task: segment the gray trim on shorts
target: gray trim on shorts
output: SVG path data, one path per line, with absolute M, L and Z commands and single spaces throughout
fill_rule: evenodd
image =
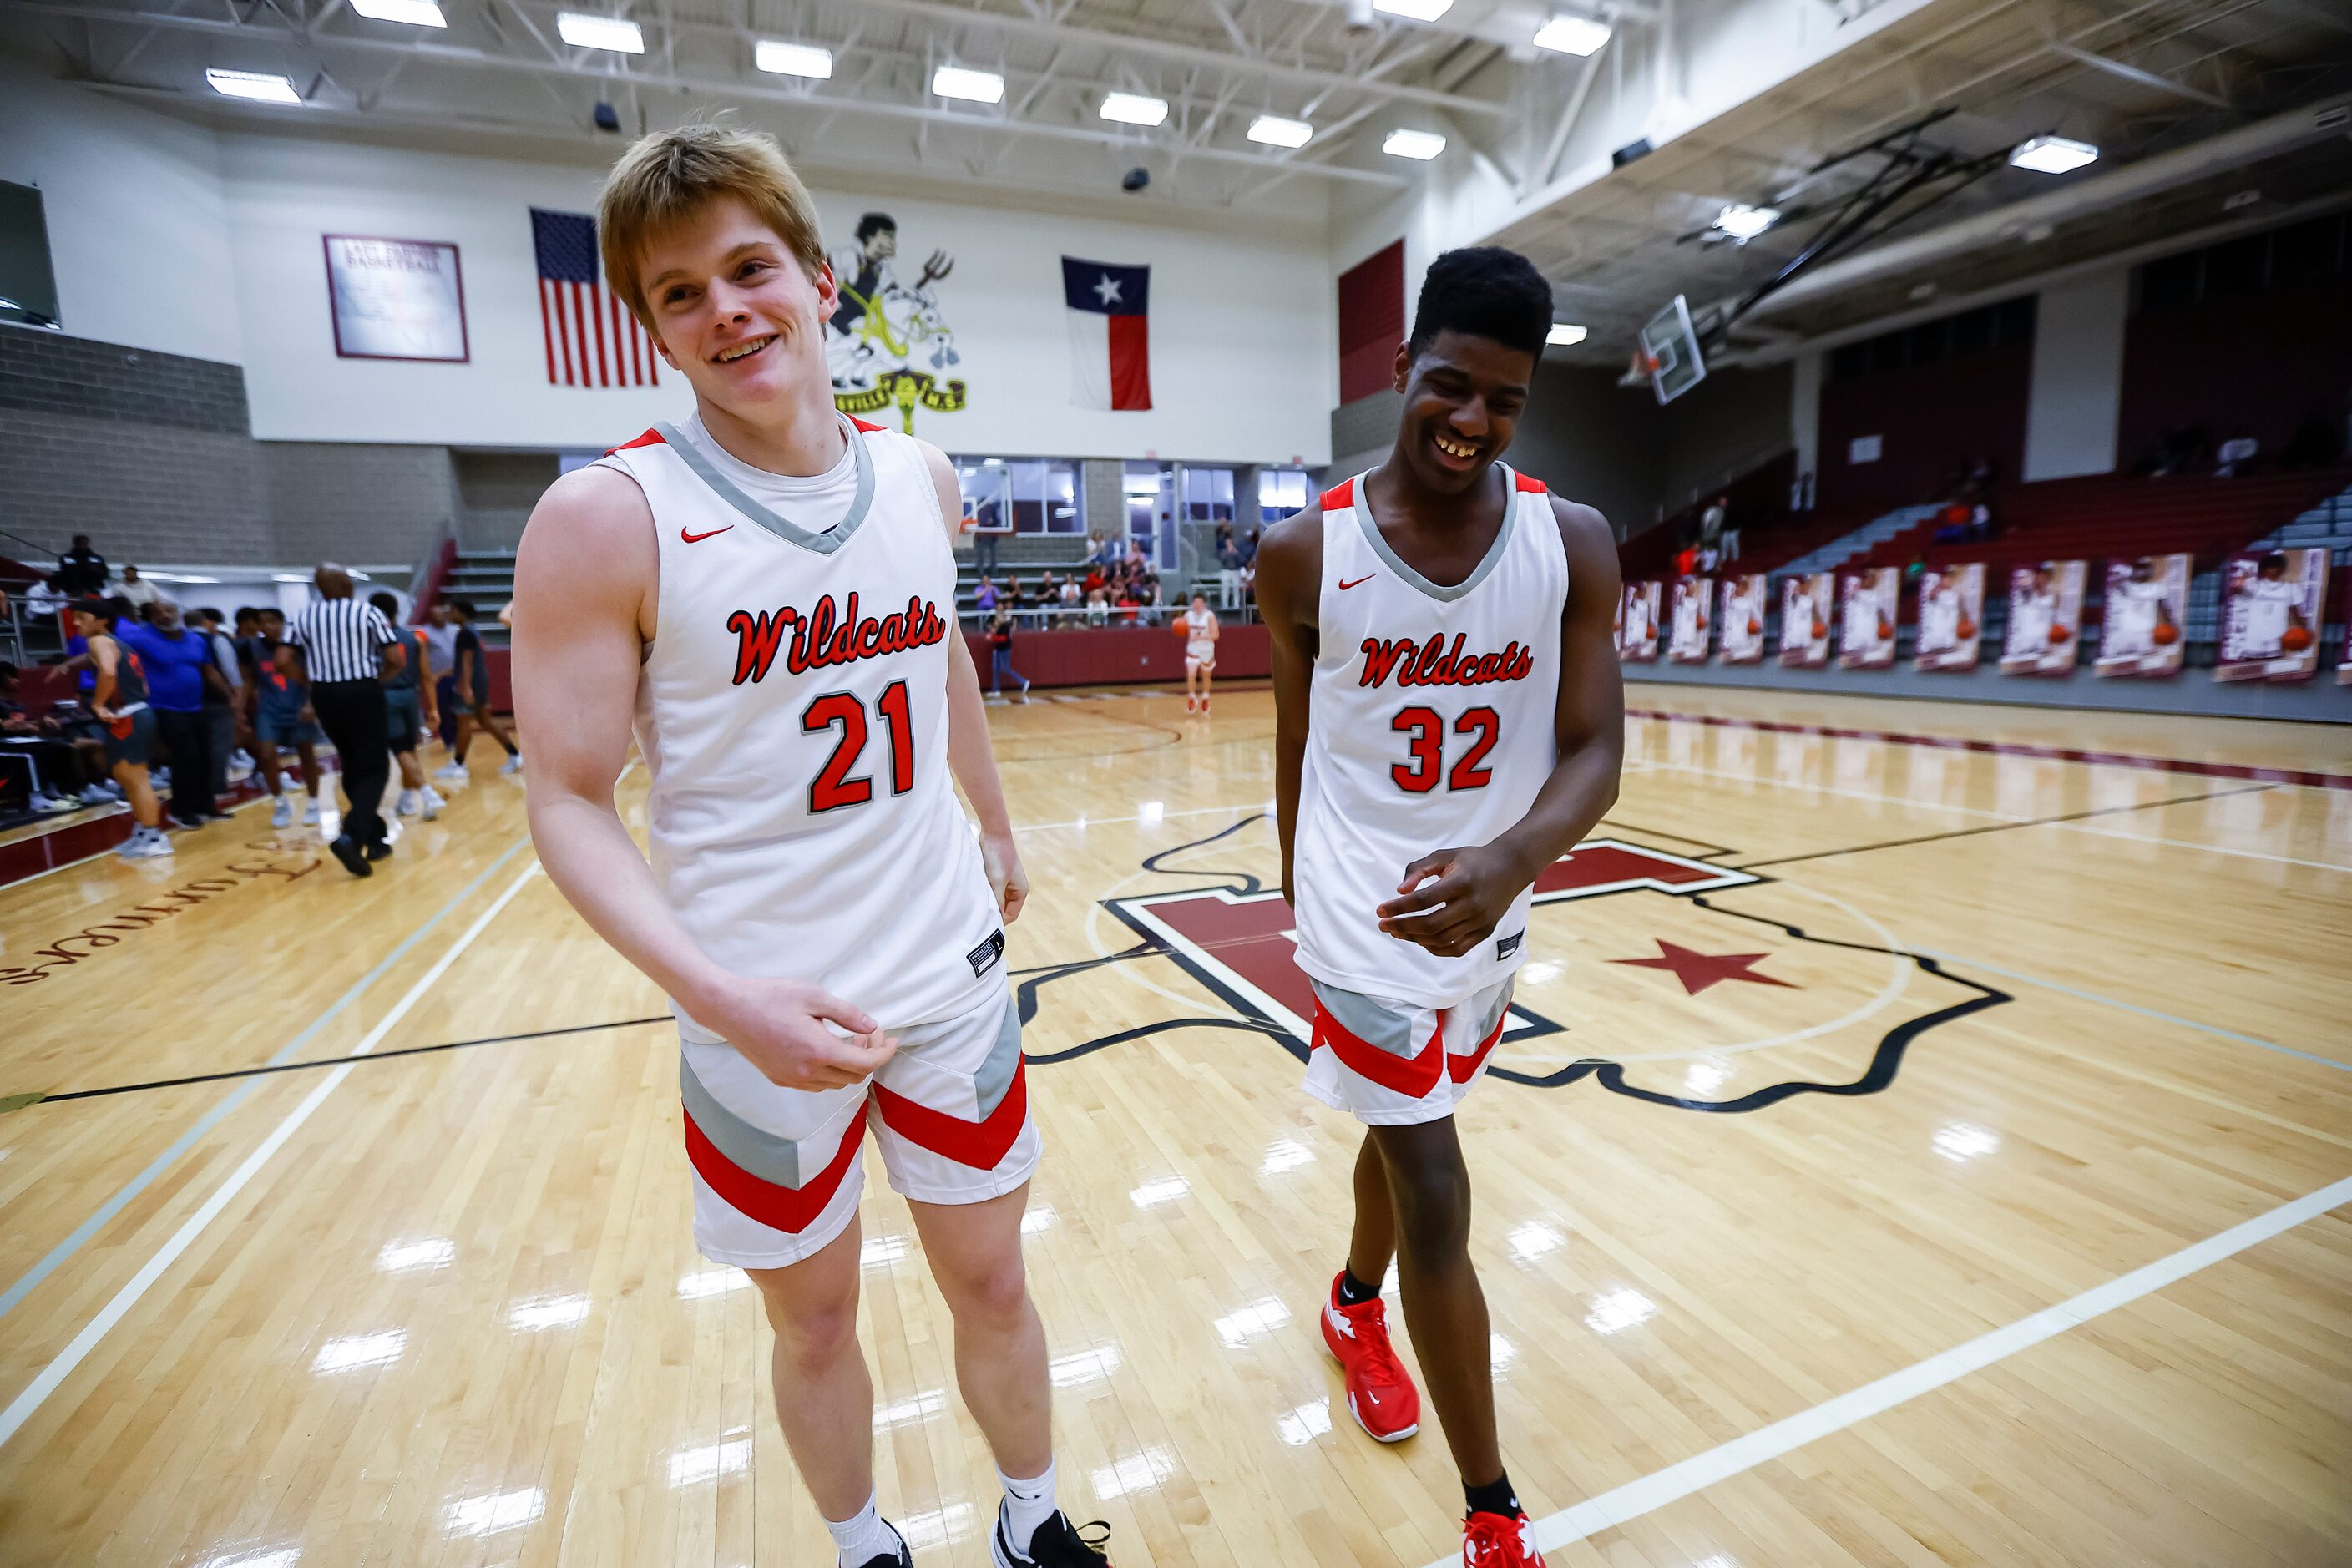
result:
M 1416 1042 L 1411 1037 L 1411 1016 L 1394 1011 L 1360 994 L 1328 985 L 1310 977 L 1309 982 L 1320 1005 L 1341 1027 L 1364 1043 L 1400 1058 L 1412 1058 L 1426 1042 Z
M 701 1132 L 732 1164 L 772 1184 L 795 1189 L 802 1187 L 797 1142 L 755 1127 L 721 1106 L 697 1078 L 687 1052 L 680 1050 L 680 1089 L 685 1109 Z
M 989 1055 L 973 1075 L 981 1118 L 984 1120 L 997 1110 L 1008 1091 L 1022 1058 L 1021 1022 L 1017 999 L 1008 993 L 999 1036 Z

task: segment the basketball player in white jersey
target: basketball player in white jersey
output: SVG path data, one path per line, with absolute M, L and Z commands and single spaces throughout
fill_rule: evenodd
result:
M 2143 659 L 2156 653 L 2158 625 L 2172 626 L 2172 617 L 2165 598 L 2167 584 L 2157 578 L 2155 559 L 2142 556 L 2134 562 L 2128 578 L 2108 595 L 2105 608 L 2102 658 Z
M 2304 588 L 2287 575 L 2288 559 L 2284 551 L 2270 551 L 2259 563 L 2255 579 L 2243 589 L 2245 640 L 2242 657 L 2252 659 L 2275 659 L 2285 652 L 2286 635 L 2292 627 L 2309 631 L 2302 609 Z
M 1004 1480 L 991 1550 L 996 1568 L 1103 1568 L 1105 1558 L 1055 1507 L 1046 1346 L 1024 1282 L 1020 1227 L 1039 1140 L 1028 1114 L 1017 1012 L 1004 984 L 1003 934 L 1028 890 L 991 755 L 974 668 L 954 617 L 957 479 L 938 449 L 836 413 L 824 356 L 824 327 L 839 299 L 806 192 L 769 138 L 734 130 L 695 125 L 641 140 L 607 180 L 598 226 L 606 276 L 696 395 L 697 411 L 557 481 L 536 510 L 520 550 L 515 621 L 517 710 L 535 748 L 529 816 L 545 870 L 592 926 L 670 995 L 683 1037 L 680 1078 L 698 1249 L 751 1274 L 774 1329 L 773 1388 L 789 1448 L 847 1568 L 910 1568 L 907 1543 L 875 1510 L 870 1374 L 856 1338 L 862 1144 L 872 1132 L 954 1319 L 958 1384 Z M 649 775 L 646 863 L 622 824 L 613 799 L 633 727 Z M 976 841 L 956 800 L 950 771 L 981 821 Z
M 1187 713 L 1208 713 L 1221 624 L 1204 595 L 1195 594 L 1179 628 L 1185 640 Z
M 1356 1168 L 1353 1237 L 1321 1310 L 1325 1342 L 1344 1366 L 1349 1408 L 1370 1436 L 1396 1442 L 1418 1429 L 1420 1396 L 1391 1349 L 1379 1290 L 1394 1258 L 1406 1321 L 1465 1493 L 1463 1560 L 1467 1568 L 1528 1568 L 1543 1561 L 1497 1450 L 1486 1303 L 1467 1250 L 1471 1193 L 1453 1116 L 1498 1039 L 1525 950 L 1532 881 L 1596 824 L 1616 796 L 1623 743 L 1622 685 L 1610 637 L 1621 584 L 1610 527 L 1591 508 L 1558 500 L 1501 462 L 1551 326 L 1549 288 L 1516 253 L 1487 247 L 1444 254 L 1430 268 L 1394 376 L 1406 402 L 1394 449 L 1382 464 L 1268 531 L 1259 555 L 1258 599 L 1270 634 L 1277 710 L 1276 794 L 1286 897 L 1296 910 L 1298 961 L 1318 997 L 1307 1090 L 1368 1126 Z

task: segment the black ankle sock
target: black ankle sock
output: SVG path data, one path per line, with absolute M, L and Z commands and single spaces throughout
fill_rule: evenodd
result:
M 1367 1285 L 1353 1275 L 1352 1271 L 1344 1268 L 1339 1284 L 1339 1300 L 1341 1305 L 1349 1306 L 1358 1305 L 1374 1300 L 1379 1294 L 1377 1288 Z
M 1465 1489 L 1468 1510 L 1472 1512 L 1485 1511 L 1507 1518 L 1516 1516 L 1521 1510 L 1507 1474 L 1497 1478 L 1494 1482 L 1482 1486 L 1465 1486 Z

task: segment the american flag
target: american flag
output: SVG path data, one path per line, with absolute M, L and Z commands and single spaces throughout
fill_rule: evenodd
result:
M 648 336 L 617 295 L 599 284 L 595 222 L 591 216 L 530 208 L 548 376 L 551 384 L 600 387 L 658 384 L 658 357 Z

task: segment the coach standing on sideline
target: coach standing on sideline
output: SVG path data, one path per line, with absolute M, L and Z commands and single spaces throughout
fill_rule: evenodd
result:
M 390 855 L 390 846 L 379 806 L 389 773 L 386 709 L 382 676 L 400 670 L 407 658 L 402 640 L 378 609 L 354 600 L 352 580 L 345 569 L 331 562 L 319 566 L 313 578 L 320 596 L 294 616 L 277 656 L 287 674 L 307 673 L 314 714 L 338 752 L 347 808 L 340 835 L 329 847 L 337 858 L 354 877 L 373 875 L 370 862 Z M 302 662 L 299 671 L 290 663 L 298 652 Z

